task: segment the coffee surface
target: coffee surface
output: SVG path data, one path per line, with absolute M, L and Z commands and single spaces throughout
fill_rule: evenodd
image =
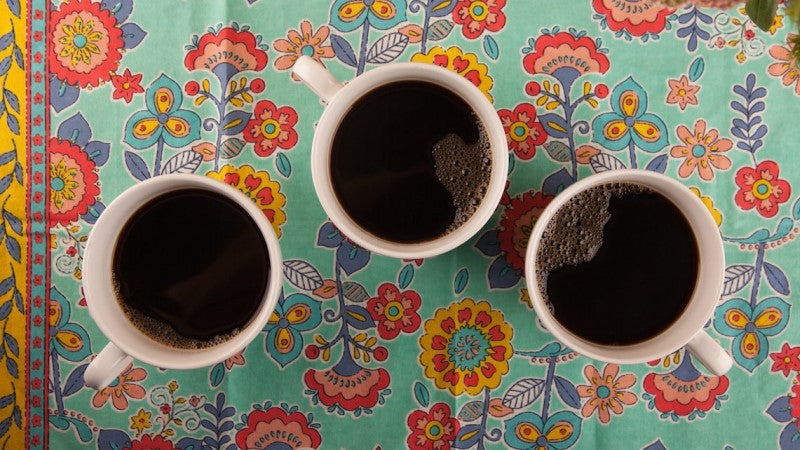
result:
M 183 189 L 164 194 L 148 202 L 133 214 L 122 230 L 114 254 L 112 274 L 117 288 L 118 301 L 133 324 L 147 335 L 164 344 L 179 348 L 203 348 L 223 342 L 233 336 L 248 323 L 261 304 L 268 284 L 270 266 L 268 250 L 257 224 L 237 203 L 220 194 L 198 189 Z
M 455 230 L 470 218 L 482 201 L 489 183 L 491 168 L 490 145 L 483 125 L 470 106 L 457 95 L 435 84 L 418 81 L 404 81 L 378 87 L 356 102 L 341 121 L 333 142 L 330 160 L 331 179 L 335 194 L 349 216 L 366 231 L 389 241 L 408 243 L 429 241 Z
M 595 187 L 578 194 L 558 210 L 543 234 L 537 254 L 537 279 L 539 291 L 544 293 L 555 319 L 573 333 L 591 342 L 607 345 L 628 345 L 648 340 L 665 330 L 682 314 L 694 290 L 698 271 L 698 247 L 689 223 L 675 205 L 661 194 L 641 185 L 626 183 L 615 183 Z

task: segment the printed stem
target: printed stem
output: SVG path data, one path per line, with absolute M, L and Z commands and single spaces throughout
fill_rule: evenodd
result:
M 755 308 L 757 300 L 758 292 L 760 286 L 761 276 L 763 268 L 764 257 L 765 253 L 766 245 L 765 243 L 760 243 L 758 247 L 756 258 L 755 267 L 754 279 L 750 297 L 750 304 L 751 308 Z
M 551 398 L 552 388 L 557 357 L 555 356 L 551 356 L 547 371 L 545 382 L 545 387 L 542 411 L 542 421 L 546 423 L 548 416 L 548 412 Z
M 368 18 L 364 22 L 361 39 L 358 64 L 356 75 L 360 75 L 364 72 L 366 61 L 366 57 L 367 47 L 369 35 L 369 28 L 370 26 Z
M 632 139 L 629 143 L 628 147 L 630 162 L 631 168 L 636 169 L 637 167 L 637 163 L 635 149 L 635 145 Z
M 426 3 L 424 10 L 424 18 L 423 23 L 422 38 L 420 42 L 420 52 L 424 55 L 426 52 L 426 47 L 428 36 L 428 30 L 430 19 L 430 13 L 429 9 L 430 5 Z
M 160 168 L 163 154 L 164 142 L 160 136 L 157 142 L 157 147 L 153 175 L 151 176 L 155 177 L 158 176 L 160 172 Z
M 60 369 L 56 352 L 52 352 L 51 357 L 51 362 L 53 370 L 53 381 L 52 379 L 53 389 L 56 401 L 57 412 L 59 415 L 63 415 L 64 408 L 62 390 L 60 383 Z
M 488 413 L 489 404 L 490 400 L 490 391 L 487 387 L 484 390 L 483 413 L 481 417 L 480 430 L 481 434 L 481 438 L 478 442 L 478 446 L 477 448 L 481 450 L 485 448 L 483 442 L 483 438 L 486 434 L 486 425 Z
M 336 340 L 338 340 L 345 336 L 350 340 L 349 326 L 343 316 L 343 313 L 345 309 L 345 303 L 341 279 L 341 268 L 338 260 L 335 260 L 335 279 L 337 286 L 337 297 L 339 305 L 339 315 L 341 318 L 341 326 Z M 343 358 L 346 357 L 352 359 L 347 341 L 343 346 Z
M 223 102 L 216 103 L 218 112 L 217 134 L 216 139 L 214 159 L 214 170 L 217 171 L 219 170 L 220 147 L 222 135 L 222 122 L 224 118 L 225 105 L 228 100 L 227 97 Z
M 574 127 L 572 123 L 572 117 L 574 110 L 574 106 L 570 103 L 569 94 L 569 87 L 565 87 L 564 92 L 565 97 L 563 105 L 565 113 L 565 120 L 568 126 L 568 140 L 570 152 L 571 174 L 573 181 L 577 181 L 578 176 L 577 171 L 577 161 L 575 153 L 574 132 Z

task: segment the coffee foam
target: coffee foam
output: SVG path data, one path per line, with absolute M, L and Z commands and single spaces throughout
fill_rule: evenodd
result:
M 610 218 L 609 205 L 611 198 L 643 193 L 652 192 L 650 188 L 638 184 L 628 183 L 609 183 L 590 188 L 577 194 L 558 209 L 550 220 L 541 236 L 536 257 L 537 271 L 536 275 L 537 287 L 552 313 L 552 306 L 547 299 L 547 280 L 549 272 L 565 266 L 574 266 L 591 261 L 603 244 L 604 227 Z
M 454 205 L 456 210 L 453 223 L 447 229 L 447 233 L 454 231 L 463 225 L 478 209 L 488 189 L 491 173 L 491 166 L 492 162 L 489 139 L 477 116 L 475 118 L 480 130 L 478 141 L 473 144 L 465 144 L 459 135 L 453 134 L 447 135 L 434 145 L 433 154 L 436 178 L 452 196 Z
M 196 350 L 213 347 L 221 344 L 235 337 L 242 329 L 236 329 L 226 334 L 214 336 L 211 340 L 201 340 L 188 338 L 180 334 L 172 327 L 168 324 L 143 313 L 137 309 L 125 303 L 121 296 L 115 281 L 115 297 L 119 305 L 125 314 L 129 322 L 142 333 L 159 343 L 170 347 L 179 349 Z

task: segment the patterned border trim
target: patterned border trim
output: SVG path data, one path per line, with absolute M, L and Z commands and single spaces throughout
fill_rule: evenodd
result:
M 45 146 L 49 136 L 49 94 L 47 86 L 50 78 L 46 65 L 46 20 L 49 16 L 49 0 L 30 0 L 29 5 L 30 42 L 28 55 L 29 79 L 29 135 L 33 138 L 29 141 L 28 162 L 30 186 L 28 201 L 31 239 L 29 250 L 30 298 L 28 314 L 29 361 L 28 424 L 26 446 L 31 449 L 42 449 L 47 447 L 48 440 L 47 393 L 47 375 L 49 368 L 46 336 L 49 331 L 48 311 L 49 295 L 47 288 L 50 284 L 49 263 L 49 234 L 46 229 L 48 196 L 45 188 L 49 182 L 49 160 Z

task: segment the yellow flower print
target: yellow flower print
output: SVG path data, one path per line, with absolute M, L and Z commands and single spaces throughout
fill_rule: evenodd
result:
M 131 421 L 130 429 L 135 430 L 138 436 L 143 430 L 151 428 L 152 425 L 150 420 L 151 418 L 151 412 L 146 411 L 142 408 L 140 408 L 136 415 L 130 417 Z
M 281 227 L 286 221 L 286 215 L 282 208 L 286 205 L 286 196 L 280 191 L 281 187 L 279 182 L 271 179 L 269 173 L 265 171 L 256 171 L 251 165 L 244 165 L 237 168 L 229 164 L 224 166 L 218 171 L 209 171 L 206 176 L 222 181 L 236 188 L 244 193 L 261 209 L 272 224 L 275 232 L 279 238 L 282 234 Z
M 441 308 L 436 311 L 433 318 L 426 321 L 423 334 L 419 341 L 422 351 L 419 359 L 425 370 L 425 376 L 433 380 L 437 388 L 449 390 L 452 395 L 459 395 L 465 392 L 471 396 L 478 395 L 484 388 L 493 389 L 500 385 L 502 376 L 509 371 L 508 361 L 513 353 L 511 342 L 513 331 L 510 325 L 506 323 L 502 311 L 493 310 L 487 301 L 476 302 L 470 298 L 466 298 L 445 308 Z
M 702 195 L 701 191 L 695 187 L 691 187 L 690 189 L 703 203 L 709 211 L 718 227 L 721 225 L 723 218 L 722 214 L 719 209 L 715 208 L 713 203 L 713 199 L 709 196 Z
M 450 47 L 446 50 L 440 46 L 436 46 L 431 48 L 426 54 L 418 53 L 413 56 L 410 61 L 435 64 L 448 69 L 459 74 L 471 82 L 482 91 L 491 102 L 493 98 L 490 91 L 493 86 L 493 80 L 488 74 L 488 66 L 482 63 L 478 62 L 476 53 L 464 53 L 459 47 Z

